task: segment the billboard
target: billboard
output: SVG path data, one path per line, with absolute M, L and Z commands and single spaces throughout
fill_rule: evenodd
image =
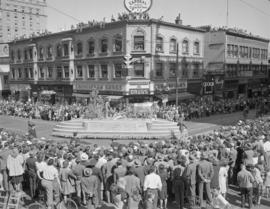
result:
M 124 3 L 125 7 L 129 12 L 134 13 L 142 13 L 146 12 L 151 8 L 152 4 L 152 0 L 124 0 Z

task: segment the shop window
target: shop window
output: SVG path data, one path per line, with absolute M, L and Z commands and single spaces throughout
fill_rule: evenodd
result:
M 115 37 L 114 40 L 114 52 L 122 52 L 122 36 L 119 35 Z
M 134 63 L 134 76 L 137 77 L 144 77 L 144 63 Z
M 122 64 L 115 64 L 114 66 L 115 74 L 115 78 L 122 78 L 123 76 L 122 68 Z
M 134 50 L 137 51 L 144 51 L 145 47 L 144 42 L 144 36 L 140 36 L 142 35 L 138 36 L 134 36 Z
M 91 41 L 88 41 L 88 51 L 89 55 L 94 55 L 95 51 L 95 42 L 93 40 L 89 40 Z
M 108 49 L 108 40 L 106 39 L 102 39 L 101 42 L 101 53 L 107 53 Z
M 163 52 L 163 38 L 161 37 L 157 37 L 156 42 L 156 51 L 159 52 Z
M 76 70 L 77 68 L 77 70 L 76 74 L 77 78 L 82 78 L 83 76 L 83 70 L 82 65 L 77 65 Z
M 189 44 L 188 40 L 184 40 L 182 43 L 182 54 L 188 54 L 189 52 Z
M 163 63 L 156 63 L 156 77 L 160 78 L 163 77 Z
M 77 43 L 77 55 L 82 55 L 83 53 L 83 46 L 82 42 L 78 42 L 80 43 Z
M 106 65 L 101 65 L 101 78 L 104 79 L 108 79 L 108 66 Z
M 95 78 L 95 66 L 93 65 L 88 65 L 88 78 L 92 79 Z
M 171 39 L 170 42 L 170 53 L 176 53 L 177 51 L 177 43 L 176 39 Z
M 199 55 L 200 53 L 200 44 L 197 40 L 195 43 L 194 41 L 194 50 L 193 48 L 194 52 L 194 55 Z
M 176 75 L 176 63 L 170 63 L 169 66 L 169 76 L 171 77 L 175 77 Z

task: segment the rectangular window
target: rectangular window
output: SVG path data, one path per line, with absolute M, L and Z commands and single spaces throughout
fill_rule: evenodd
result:
M 67 79 L 69 78 L 69 67 L 68 66 L 64 66 L 64 78 Z
M 115 74 L 115 78 L 122 78 L 123 77 L 122 68 L 122 64 L 115 64 L 114 66 Z
M 169 76 L 171 77 L 175 77 L 176 75 L 176 63 L 170 63 L 169 66 Z
M 171 39 L 170 42 L 170 52 L 172 53 L 176 53 L 177 49 L 177 41 L 175 39 Z
M 48 58 L 52 58 L 52 47 L 50 45 L 47 49 L 47 56 Z
M 34 76 L 33 75 L 33 68 L 30 67 L 29 70 L 29 75 L 31 76 L 29 76 L 32 80 Z
M 29 57 L 31 61 L 33 58 L 33 49 L 31 47 L 29 50 Z
M 19 79 L 22 78 L 22 73 L 21 68 L 18 68 L 18 77 Z
M 44 70 L 41 66 L 39 69 L 40 78 L 43 78 L 41 79 L 45 78 L 45 75 Z
M 107 65 L 101 65 L 101 78 L 104 79 L 108 79 L 108 70 Z
M 63 67 L 59 66 L 57 68 L 57 77 L 58 79 L 62 79 L 63 77 L 62 72 L 62 68 Z
M 25 78 L 28 79 L 29 78 L 28 69 L 29 68 L 24 68 L 24 70 Z
M 88 65 L 88 78 L 92 79 L 95 78 L 95 66 L 93 65 Z
M 13 67 L 11 70 L 11 78 L 14 79 L 15 79 L 16 75 L 15 77 L 15 69 Z
M 4 75 L 4 84 L 7 85 L 8 83 L 8 76 L 6 75 Z
M 82 78 L 83 76 L 83 70 L 82 65 L 77 65 L 76 70 L 77 68 L 77 70 L 76 74 L 77 78 Z
M 193 66 L 193 75 L 194 77 L 198 77 L 199 75 L 200 67 L 200 63 L 194 63 Z
M 144 46 L 144 36 L 134 36 L 134 50 L 139 51 L 143 51 L 145 47 Z
M 134 76 L 137 77 L 144 77 L 144 63 L 135 63 L 134 66 Z
M 48 78 L 52 78 L 53 76 L 53 68 L 54 67 L 50 66 L 48 68 Z
M 39 58 L 42 59 L 43 59 L 44 55 L 44 51 L 42 47 L 39 49 Z
M 163 63 L 156 63 L 156 77 L 163 77 Z
M 64 55 L 65 57 L 69 56 L 69 48 L 68 44 L 63 44 L 63 49 Z

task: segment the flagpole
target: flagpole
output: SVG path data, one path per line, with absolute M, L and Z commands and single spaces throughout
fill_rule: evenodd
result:
M 229 25 L 229 0 L 227 0 L 227 6 L 226 19 L 226 26 L 228 29 Z

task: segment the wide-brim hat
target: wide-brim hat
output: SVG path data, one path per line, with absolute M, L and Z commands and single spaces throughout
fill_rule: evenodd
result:
M 82 153 L 80 157 L 81 161 L 87 161 L 88 159 L 88 155 L 86 153 Z
M 85 168 L 83 172 L 85 177 L 88 177 L 92 175 L 92 169 L 90 168 Z

